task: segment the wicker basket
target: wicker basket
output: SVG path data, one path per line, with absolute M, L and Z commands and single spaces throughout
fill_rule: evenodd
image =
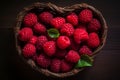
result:
M 54 14 L 65 16 L 66 15 L 70 12 L 74 12 L 73 11 L 77 12 L 85 8 L 87 8 L 93 11 L 93 14 L 99 19 L 102 26 L 102 29 L 100 33 L 101 41 L 101 43 L 98 48 L 94 51 L 92 56 L 94 57 L 103 47 L 105 43 L 107 34 L 107 25 L 105 20 L 101 13 L 96 9 L 93 7 L 85 3 L 77 4 L 74 5 L 69 7 L 59 7 L 51 3 L 42 3 L 36 2 L 38 3 L 35 3 L 27 7 L 26 7 L 18 14 L 17 19 L 16 26 L 14 27 L 15 33 L 16 48 L 20 57 L 28 64 L 34 69 L 47 76 L 61 77 L 60 78 L 71 76 L 76 74 L 85 68 L 75 69 L 71 70 L 70 72 L 62 73 L 54 73 L 46 69 L 43 69 L 39 67 L 35 64 L 33 60 L 29 59 L 29 60 L 24 58 L 21 54 L 21 48 L 19 44 L 18 45 L 18 40 L 17 38 L 19 29 L 20 30 L 24 16 L 29 12 L 31 11 L 35 11 L 36 13 L 40 13 L 39 12 L 44 10 L 48 10 Z

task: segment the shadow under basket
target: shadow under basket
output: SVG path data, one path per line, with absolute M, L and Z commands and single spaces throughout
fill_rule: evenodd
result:
M 82 9 L 86 9 L 86 8 L 91 10 L 96 18 L 98 18 L 101 24 L 102 30 L 101 28 L 100 34 L 100 38 L 101 42 L 99 46 L 98 45 L 98 49 L 97 47 L 92 54 L 94 55 L 92 55 L 93 59 L 94 57 L 103 47 L 105 43 L 107 34 L 107 25 L 105 20 L 101 13 L 102 12 L 100 12 L 96 9 L 90 5 L 86 4 L 87 3 L 76 4 L 69 7 L 59 7 L 51 3 L 42 3 L 36 2 L 38 3 L 35 3 L 27 7 L 26 7 L 18 14 L 17 19 L 16 26 L 14 28 L 15 34 L 16 48 L 18 52 L 17 52 L 19 55 L 23 60 L 24 62 L 25 60 L 25 63 L 29 64 L 32 68 L 47 76 L 58 77 L 60 78 L 67 77 L 74 75 L 83 70 L 85 68 L 74 69 L 68 72 L 64 73 L 54 73 L 50 71 L 47 69 L 45 69 L 38 67 L 32 59 L 26 59 L 22 56 L 22 52 L 21 47 L 20 47 L 18 38 L 17 38 L 19 30 L 20 30 L 22 25 L 23 25 L 22 22 L 25 15 L 29 12 L 35 12 L 37 14 L 45 10 L 49 11 L 53 14 L 59 16 L 59 15 L 64 17 L 65 16 L 69 13 L 72 12 L 76 12 L 76 13 L 82 10 Z

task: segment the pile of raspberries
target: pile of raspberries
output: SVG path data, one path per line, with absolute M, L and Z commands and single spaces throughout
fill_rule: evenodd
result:
M 18 39 L 21 44 L 22 54 L 26 59 L 33 59 L 33 60 L 36 64 L 38 66 L 41 68 L 47 69 L 55 73 L 62 73 L 67 72 L 73 69 L 75 65 L 81 57 L 81 55 L 86 55 L 91 56 L 93 52 L 100 44 L 100 36 L 97 34 L 100 32 L 101 28 L 101 24 L 99 20 L 94 16 L 93 12 L 89 9 L 83 9 L 78 13 L 74 12 L 70 12 L 67 16 L 57 16 L 53 15 L 50 11 L 44 11 L 37 14 L 33 12 L 30 12 L 25 15 L 23 21 L 23 27 L 22 25 L 18 34 Z M 59 31 L 60 35 L 56 38 L 51 38 L 48 34 L 48 30 L 52 28 L 52 29 L 56 29 Z

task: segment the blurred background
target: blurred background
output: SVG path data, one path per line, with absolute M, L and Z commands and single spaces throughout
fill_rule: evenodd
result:
M 56 80 L 57 78 L 50 78 L 44 76 L 36 71 L 35 71 L 28 65 L 23 62 L 18 56 L 15 49 L 14 36 L 13 28 L 15 25 L 16 21 L 16 17 L 19 12 L 25 7 L 35 2 L 50 2 L 62 7 L 67 6 L 71 6 L 71 5 L 80 3 L 84 2 L 89 4 L 93 6 L 99 10 L 100 11 L 101 11 L 108 25 L 108 33 L 107 40 L 106 44 L 102 50 L 97 56 L 95 59 L 95 61 L 93 67 L 87 68 L 78 74 L 78 75 L 67 78 L 61 79 L 58 78 L 59 79 L 57 80 L 120 80 L 120 1 L 118 0 L 1 0 L 0 3 L 0 80 L 25 80 L 23 79 L 30 80 Z

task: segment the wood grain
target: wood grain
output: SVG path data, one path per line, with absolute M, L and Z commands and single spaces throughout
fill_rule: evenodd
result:
M 109 29 L 108 30 L 108 35 L 106 44 L 100 53 L 96 56 L 94 64 L 94 66 L 86 69 L 78 74 L 78 75 L 72 77 L 61 79 L 56 79 L 59 80 L 120 80 L 120 22 L 119 18 L 120 20 L 119 0 L 106 0 L 100 1 L 102 0 L 97 1 L 89 0 L 49 0 L 40 0 L 42 2 L 50 2 L 54 3 L 59 6 L 68 6 L 73 4 L 82 2 L 86 2 L 94 6 L 101 11 L 104 17 L 105 17 L 108 24 Z M 4 0 L 4 1 L 0 3 L 0 8 L 2 11 L 0 17 L 0 80 L 42 80 L 57 80 L 53 78 L 47 78 L 44 76 L 40 74 L 37 74 L 37 72 L 30 68 L 30 66 L 23 63 L 16 53 L 14 43 L 13 29 L 11 28 L 14 26 L 16 18 L 17 15 L 22 8 L 38 0 L 14 0 L 10 1 Z

